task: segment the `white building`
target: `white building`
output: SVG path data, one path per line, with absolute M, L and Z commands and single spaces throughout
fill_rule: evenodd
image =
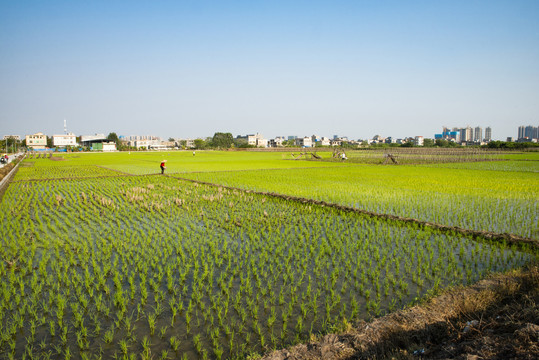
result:
M 26 145 L 28 148 L 37 149 L 45 149 L 47 146 L 47 136 L 40 132 L 37 133 L 32 135 L 26 135 Z
M 331 144 L 331 140 L 329 138 L 325 137 L 321 137 L 320 142 L 322 146 L 330 146 Z
M 103 142 L 102 145 L 102 151 L 106 152 L 107 151 L 116 151 L 116 143 L 111 141 L 112 142 Z
M 262 135 L 257 133 L 256 135 L 251 134 L 244 136 L 237 136 L 236 140 L 237 139 L 241 141 L 246 141 L 247 144 L 251 146 L 260 147 L 267 147 L 268 145 L 268 140 L 264 139 Z
M 20 141 L 20 136 L 18 135 L 4 135 L 3 140 L 9 140 L 14 139 L 12 140 Z
M 72 133 L 67 133 L 69 134 L 55 135 L 52 136 L 53 146 L 58 147 L 76 146 L 78 145 L 76 141 L 76 135 Z
M 81 138 L 81 143 L 97 141 L 101 141 L 106 140 L 106 136 L 103 134 L 96 134 L 94 135 L 82 135 Z
M 414 140 L 414 144 L 417 146 L 423 146 L 424 144 L 424 137 L 422 136 L 415 136 Z
M 331 141 L 329 138 L 321 136 L 313 135 L 311 137 L 312 142 L 312 146 L 317 146 L 315 145 L 322 146 L 329 146 L 331 145 Z
M 465 127 L 467 128 L 463 128 L 459 130 L 460 136 L 460 142 L 469 142 L 473 141 L 473 129 L 469 126 Z
M 149 149 L 155 146 L 158 147 L 162 144 L 160 140 L 135 140 L 129 142 L 129 145 L 134 147 L 138 149 L 140 148 L 144 148 Z
M 283 146 L 283 142 L 286 140 L 284 136 L 278 136 L 269 141 L 269 146 L 272 147 L 281 147 Z
M 296 138 L 295 141 L 296 146 L 303 147 L 312 147 L 312 138 L 310 137 L 305 137 L 301 138 Z
M 124 137 L 125 142 L 126 141 L 130 141 L 145 140 L 153 140 L 160 141 L 161 139 L 160 137 L 151 135 L 131 135 L 129 136 Z

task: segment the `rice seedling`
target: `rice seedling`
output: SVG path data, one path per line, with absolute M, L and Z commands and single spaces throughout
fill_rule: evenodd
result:
M 364 216 L 334 209 L 210 186 L 192 184 L 169 177 L 113 176 L 72 180 L 60 179 L 60 171 L 38 175 L 34 168 L 34 177 L 12 183 L 3 197 L 1 206 L 0 258 L 9 260 L 0 263 L 0 324 L 0 346 L 15 358 L 29 357 L 49 351 L 70 357 L 134 357 L 133 350 L 142 348 L 142 357 L 176 357 L 180 354 L 195 353 L 202 358 L 225 358 L 244 357 L 271 347 L 281 347 L 308 338 L 310 334 L 330 331 L 353 319 L 364 319 L 397 309 L 426 294 L 433 294 L 451 285 L 473 282 L 489 273 L 518 267 L 537 258 L 532 250 L 473 240 L 467 237 Z M 267 177 L 269 187 L 274 178 Z M 46 164 L 37 168 L 47 171 Z

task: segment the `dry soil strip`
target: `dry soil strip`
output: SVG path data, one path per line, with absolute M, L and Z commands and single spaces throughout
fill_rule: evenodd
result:
M 482 326 L 483 315 L 489 308 L 498 306 L 507 312 L 507 317 L 511 318 L 510 310 L 499 302 L 504 298 L 515 297 L 519 294 L 533 294 L 537 285 L 537 268 L 533 267 L 526 271 L 495 275 L 468 287 L 459 287 L 450 289 L 420 305 L 395 312 L 369 322 L 361 321 L 356 327 L 339 334 L 330 334 L 305 344 L 300 344 L 286 349 L 274 351 L 262 357 L 261 360 L 305 360 L 324 359 L 331 360 L 385 358 L 392 358 L 400 352 L 399 358 L 440 358 L 434 354 L 422 355 L 422 350 L 428 353 L 429 349 L 423 349 L 413 355 L 411 351 L 407 354 L 402 352 L 418 345 L 429 346 L 444 354 L 443 358 L 453 358 L 452 354 L 443 352 L 444 344 L 439 344 L 439 340 L 456 340 L 465 349 L 473 338 L 467 337 L 466 331 L 481 333 L 481 326 L 487 335 L 489 323 Z M 474 344 L 483 346 L 487 352 L 492 343 L 483 342 L 481 335 Z M 530 307 L 533 315 L 533 304 L 522 304 L 523 308 Z M 505 326 L 497 331 L 505 332 L 511 326 Z M 477 319 L 476 323 L 467 321 L 470 317 Z M 443 333 L 450 333 L 454 335 L 452 339 Z M 477 359 L 485 357 L 474 356 L 469 358 Z M 466 358 L 463 353 L 459 358 Z M 503 344 L 498 344 L 497 347 L 503 347 Z M 532 347 L 529 352 L 534 352 Z M 505 338 L 511 341 L 511 337 Z
M 119 173 L 123 175 L 129 176 L 133 176 L 133 174 L 132 174 L 118 170 L 106 167 L 105 166 L 95 165 L 97 167 L 104 169 L 113 171 Z
M 424 221 L 417 219 L 388 214 L 382 214 L 365 210 L 328 202 L 317 200 L 270 192 L 265 192 L 245 189 L 196 180 L 166 175 L 164 175 L 173 178 L 196 183 L 240 191 L 247 193 L 252 193 L 288 200 L 309 204 L 319 205 L 323 207 L 328 207 L 338 209 L 343 211 L 352 212 L 383 219 L 416 224 L 423 228 L 431 228 L 446 232 L 455 232 L 475 238 L 482 238 L 495 241 L 505 241 L 506 243 L 520 245 L 526 244 L 537 250 L 539 249 L 539 241 L 507 233 L 497 233 L 486 231 L 473 230 Z
M 34 182 L 55 181 L 64 181 L 68 180 L 77 181 L 89 179 L 93 179 L 114 178 L 118 178 L 124 176 L 128 176 L 126 175 L 119 174 L 117 175 L 107 175 L 95 176 L 67 177 L 45 178 L 37 178 L 23 179 L 12 181 L 13 183 L 28 182 Z
M 8 186 L 11 182 L 12 177 L 13 178 L 17 171 L 19 166 L 24 158 L 24 157 L 17 162 L 17 163 L 10 171 L 0 182 L 0 200 L 1 200 L 5 191 L 8 187 Z

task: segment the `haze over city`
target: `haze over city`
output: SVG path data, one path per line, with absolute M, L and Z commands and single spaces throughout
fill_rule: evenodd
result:
M 539 1 L 277 1 L 256 3 L 244 1 L 173 1 L 151 2 L 124 1 L 64 2 L 17 1 L 0 3 L 0 121 L 2 134 L 62 133 L 66 118 L 69 130 L 77 134 L 109 133 L 186 137 L 210 136 L 217 131 L 231 132 L 235 135 L 259 132 L 269 138 L 280 135 L 343 135 L 352 138 L 369 138 L 375 135 L 401 137 L 418 135 L 432 138 L 444 126 L 491 126 L 493 139 L 516 137 L 519 125 L 537 125 L 539 115 Z

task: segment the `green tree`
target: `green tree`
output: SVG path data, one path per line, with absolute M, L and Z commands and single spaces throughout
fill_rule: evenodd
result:
M 295 141 L 293 140 L 283 140 L 282 145 L 285 147 L 294 147 L 295 145 Z
M 224 149 L 226 148 L 230 148 L 232 145 L 234 141 L 233 135 L 232 134 L 228 132 L 226 133 L 216 132 L 213 137 L 212 140 L 212 146 L 215 147 Z
M 426 138 L 425 140 L 424 138 L 423 145 L 425 147 L 434 147 L 435 145 L 434 140 L 432 139 Z
M 205 149 L 207 146 L 207 142 L 202 139 L 199 138 L 194 140 L 195 148 L 201 150 L 201 149 Z
M 234 146 L 238 148 L 252 148 L 256 146 L 250 145 L 249 145 L 246 138 L 243 138 L 239 136 L 235 138 L 234 137 L 233 142 Z
M 121 144 L 119 138 L 115 132 L 112 132 L 108 134 L 107 139 L 109 141 L 111 141 L 115 143 L 116 144 L 116 148 L 119 149 Z
M 10 136 L 0 142 L 0 151 L 13 152 L 13 153 L 17 152 L 19 147 L 20 147 L 19 141 L 14 138 L 13 136 Z M 23 139 L 24 143 L 25 145 L 25 139 L 24 141 Z
M 412 142 L 414 141 L 408 141 L 406 142 L 402 144 L 401 143 L 401 147 L 415 147 L 414 143 Z
M 444 139 L 436 139 L 435 141 L 435 145 L 439 147 L 459 147 L 460 145 L 455 142 L 446 140 Z

